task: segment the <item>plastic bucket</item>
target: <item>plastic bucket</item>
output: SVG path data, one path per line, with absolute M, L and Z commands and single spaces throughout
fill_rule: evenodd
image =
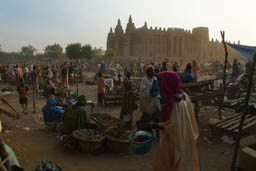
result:
M 156 135 L 156 133 L 153 129 L 150 133 L 152 136 L 152 138 L 146 141 L 142 142 L 138 142 L 134 141 L 135 135 L 138 130 L 133 130 L 129 136 L 129 140 L 130 140 L 133 152 L 137 154 L 144 154 L 150 151 L 150 150 L 152 146 L 153 140 Z

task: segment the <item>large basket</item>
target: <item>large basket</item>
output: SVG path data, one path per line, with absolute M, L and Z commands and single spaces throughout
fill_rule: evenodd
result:
M 78 130 L 77 130 L 72 133 L 72 135 L 77 139 L 78 139 L 79 144 L 79 148 L 81 152 L 87 153 L 91 153 L 97 151 L 97 149 L 99 149 L 102 145 L 102 143 L 105 138 L 103 135 L 98 139 L 96 140 L 89 140 L 83 137 L 79 136 L 78 137 L 77 131 L 80 131 Z
M 99 149 L 102 145 L 102 141 L 100 142 L 95 142 L 89 141 L 79 140 L 79 148 L 81 152 L 86 153 L 91 153 L 97 151 L 97 149 Z
M 107 141 L 107 146 L 110 151 L 116 153 L 128 153 L 130 150 L 130 145 L 131 145 L 128 139 L 127 141 L 122 141 L 114 139 L 109 136 L 106 135 Z

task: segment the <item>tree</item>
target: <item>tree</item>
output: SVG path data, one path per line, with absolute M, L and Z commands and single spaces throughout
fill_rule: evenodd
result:
M 115 55 L 115 51 L 112 49 L 110 48 L 106 50 L 104 55 L 107 59 L 108 57 L 109 66 L 111 61 L 111 60 Z
M 81 58 L 81 44 L 79 43 L 72 43 L 74 44 L 70 44 L 65 48 L 66 52 L 66 56 L 70 59 L 77 59 Z
M 27 45 L 29 46 L 23 46 L 21 49 L 20 55 L 21 54 L 23 56 L 31 56 L 29 57 L 34 56 L 35 52 L 38 51 L 31 45 Z
M 94 48 L 93 51 L 93 56 L 98 57 L 103 57 L 104 55 L 104 50 L 101 48 Z
M 2 48 L 0 44 L 0 57 L 4 56 L 3 55 Z
M 52 44 L 54 45 L 49 45 L 45 47 L 44 52 L 46 56 L 50 57 L 55 59 L 61 56 L 63 51 L 63 48 L 58 44 Z
M 90 60 L 94 54 L 93 55 L 93 51 L 92 48 L 90 44 L 84 44 L 86 45 L 82 46 L 81 51 L 81 57 L 85 58 Z

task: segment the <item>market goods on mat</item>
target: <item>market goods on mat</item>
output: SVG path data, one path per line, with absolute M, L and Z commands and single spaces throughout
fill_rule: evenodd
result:
M 106 129 L 110 127 L 111 126 L 117 125 L 124 126 L 125 124 L 125 122 L 124 121 L 111 116 L 111 115 L 104 113 L 92 113 L 94 114 L 90 114 L 90 118 L 94 121 L 104 129 Z
M 80 140 L 89 141 L 102 141 L 104 138 L 103 133 L 101 131 L 94 129 L 84 129 L 80 130 L 77 130 L 73 132 L 73 136 L 76 138 Z
M 129 141 L 128 139 L 130 132 L 131 131 L 127 130 L 123 127 L 119 125 L 114 125 L 116 126 L 112 126 L 107 129 L 105 133 L 106 137 L 112 139 L 112 140 L 123 141 Z

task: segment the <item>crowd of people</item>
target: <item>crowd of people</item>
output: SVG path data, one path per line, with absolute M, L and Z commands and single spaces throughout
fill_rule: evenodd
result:
M 77 74 L 81 77 L 83 76 L 86 70 L 87 66 L 86 64 L 64 62 L 63 64 L 49 64 L 27 65 L 0 65 L 0 79 L 4 82 L 16 82 L 17 78 L 19 79 L 22 78 L 26 84 L 34 84 L 35 80 L 36 76 L 37 77 L 39 85 L 41 86 L 45 80 L 51 80 L 55 82 L 62 80 L 63 82 L 64 78 L 68 78 L 67 82 L 68 81 L 72 82 L 73 81 L 76 74 Z
M 179 171 L 184 170 L 193 170 L 195 171 L 200 170 L 199 161 L 197 152 L 196 141 L 199 135 L 199 133 L 195 117 L 192 103 L 189 97 L 182 89 L 182 84 L 187 83 L 197 82 L 200 68 L 196 61 L 193 59 L 192 64 L 188 63 L 183 72 L 176 61 L 171 68 L 165 60 L 162 64 L 154 63 L 146 63 L 143 61 L 134 65 L 128 66 L 129 67 L 118 64 L 111 66 L 116 68 L 120 77 L 124 77 L 123 87 L 127 86 L 127 82 L 131 82 L 130 75 L 143 77 L 140 83 L 140 111 L 143 113 L 139 123 L 149 124 L 152 123 L 156 124 L 157 138 L 160 143 L 159 144 L 157 155 L 154 165 L 154 170 L 175 170 Z M 240 65 L 235 59 L 232 68 L 232 78 L 236 78 L 243 72 L 241 63 Z M 102 78 L 102 74 L 100 71 L 98 83 L 99 89 L 99 97 L 101 101 L 104 93 L 103 88 L 107 86 Z M 246 72 L 249 72 L 251 65 L 251 60 L 246 65 Z M 122 115 L 123 113 L 123 109 L 130 107 L 122 107 Z
M 188 170 L 199 171 L 199 162 L 196 145 L 196 140 L 199 134 L 195 117 L 192 103 L 189 96 L 182 90 L 182 84 L 187 83 L 197 82 L 200 69 L 200 65 L 194 60 L 186 65 L 184 69 L 176 62 L 170 64 L 166 61 L 159 63 L 152 63 L 143 61 L 133 64 L 127 64 L 120 62 L 116 62 L 108 67 L 103 61 L 95 64 L 95 73 L 97 81 L 98 91 L 98 105 L 104 105 L 105 95 L 107 91 L 113 91 L 113 87 L 117 86 L 122 87 L 124 92 L 123 101 L 120 118 L 127 122 L 130 130 L 132 125 L 132 113 L 137 107 L 135 103 L 134 86 L 132 77 L 139 77 L 141 80 L 138 87 L 139 91 L 139 105 L 142 116 L 138 122 L 144 124 L 158 125 L 155 127 L 159 144 L 154 165 L 154 170 L 170 170 L 183 171 Z M 43 64 L 37 65 L 0 65 L 1 79 L 5 83 L 9 82 L 16 85 L 23 111 L 26 115 L 27 111 L 29 85 L 34 87 L 37 90 L 46 86 L 51 82 L 55 84 L 60 84 L 63 88 L 86 79 L 87 65 L 77 62 L 71 63 L 65 62 L 60 65 Z M 73 127 L 72 130 L 81 129 L 87 122 L 87 115 L 84 107 L 86 103 L 86 96 L 79 96 L 74 99 L 78 102 L 71 107 L 64 109 L 57 106 L 57 102 L 54 96 L 49 96 L 45 105 L 42 110 L 44 119 L 46 125 L 51 126 L 62 121 L 63 124 L 74 125 L 79 122 L 78 126 Z M 232 78 L 235 79 L 243 72 L 241 64 L 235 59 L 232 68 Z M 251 60 L 246 65 L 246 73 L 249 73 L 251 66 Z

